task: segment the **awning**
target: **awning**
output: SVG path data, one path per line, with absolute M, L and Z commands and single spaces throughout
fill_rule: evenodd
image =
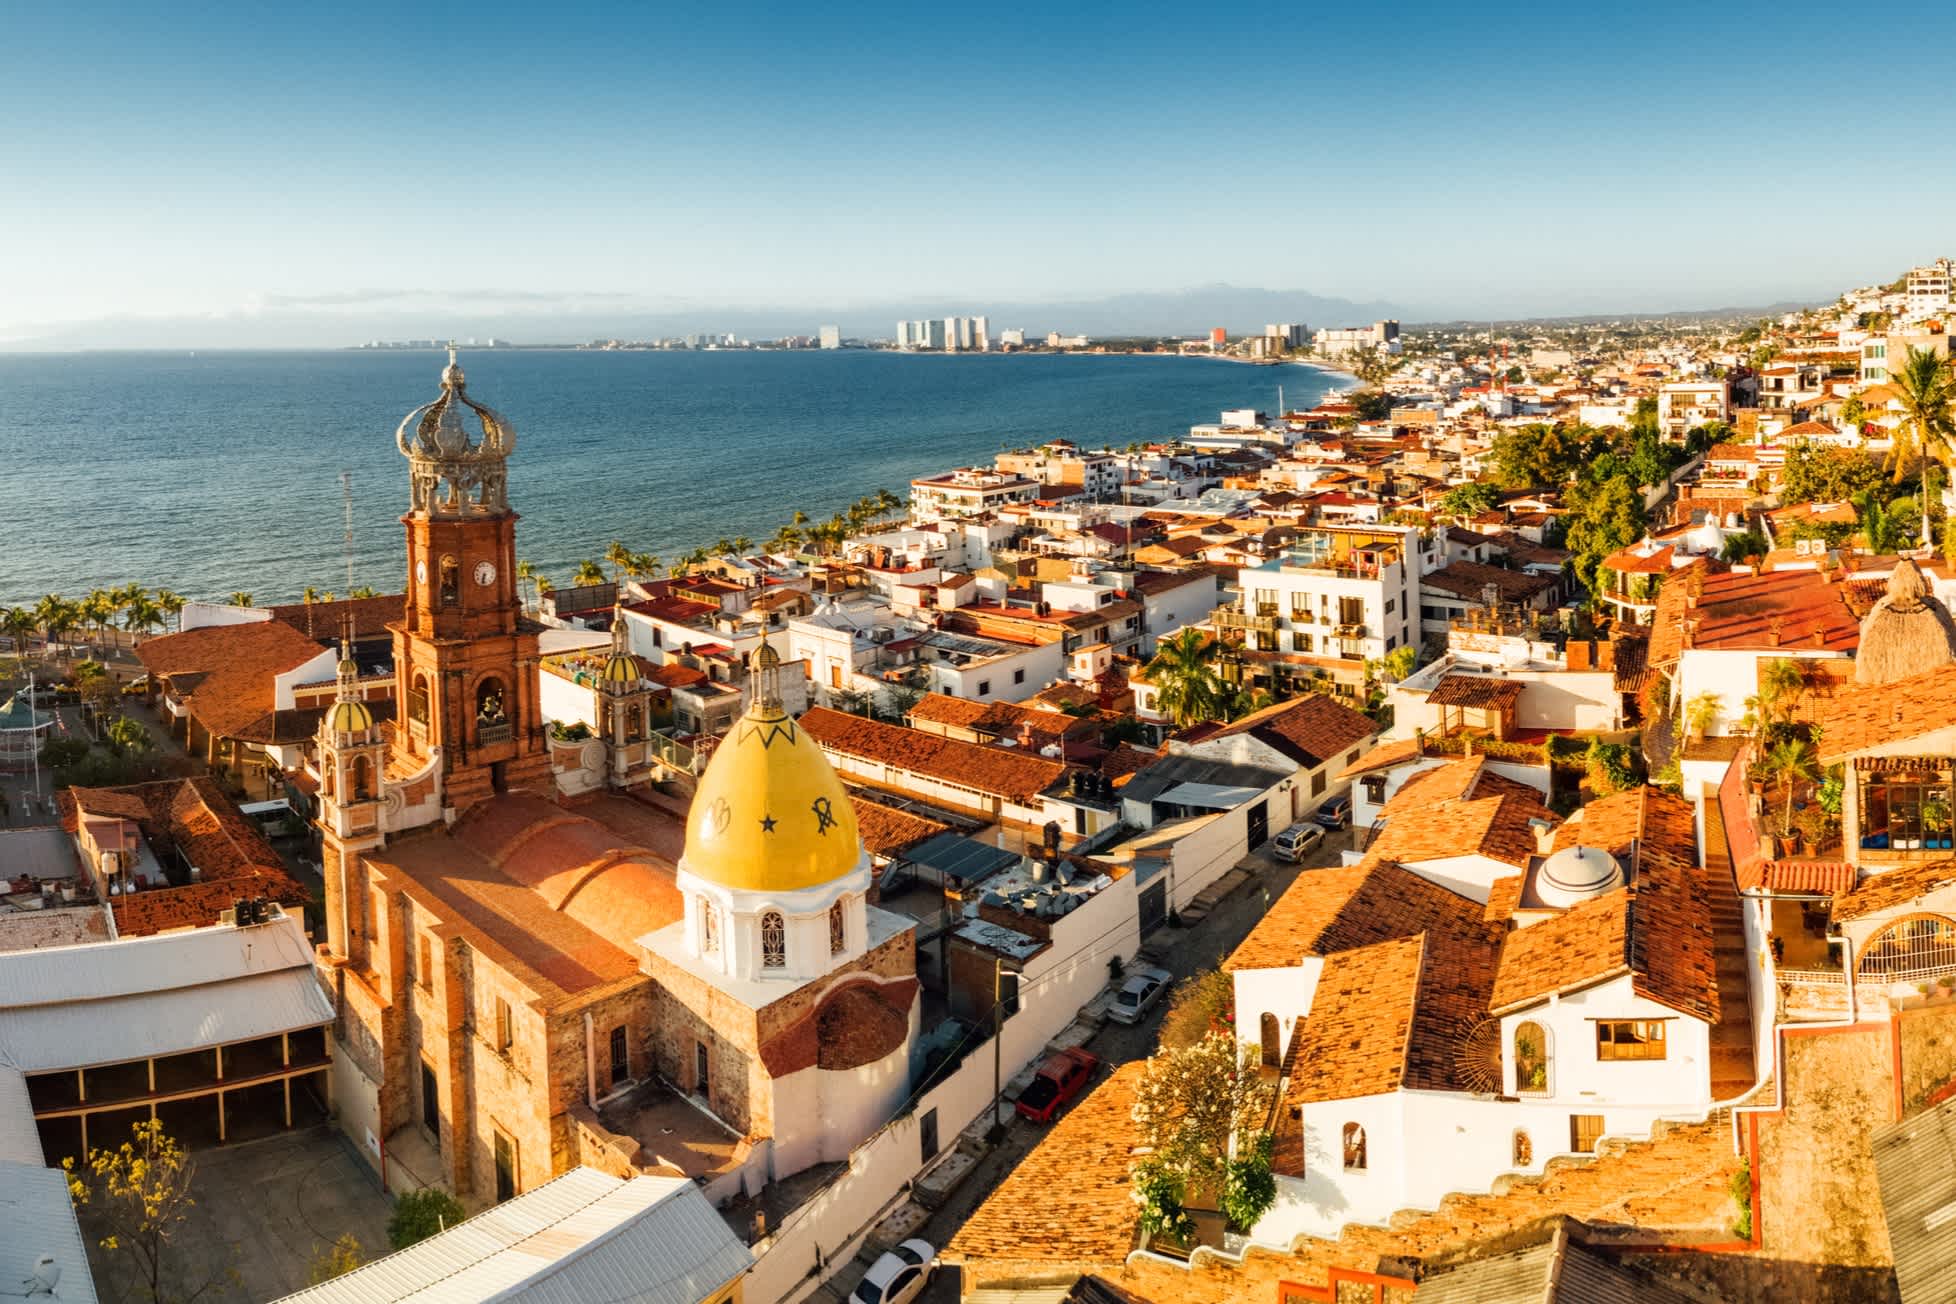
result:
M 1189 782 L 1173 786 L 1155 798 L 1156 802 L 1204 809 L 1227 810 L 1234 809 L 1260 797 L 1263 790 L 1248 787 L 1215 785 Z

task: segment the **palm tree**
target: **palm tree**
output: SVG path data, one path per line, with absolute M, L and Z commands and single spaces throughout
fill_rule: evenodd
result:
M 127 716 L 119 716 L 107 726 L 105 733 L 108 743 L 118 754 L 141 754 L 148 751 L 152 744 L 151 736 L 139 722 Z
M 49 594 L 44 596 L 36 606 L 35 613 L 44 635 L 44 652 L 50 651 L 53 644 L 60 641 L 62 636 L 76 627 L 81 618 L 77 605 L 66 600 L 55 594 Z
M 1766 755 L 1765 762 L 1767 770 L 1776 776 L 1784 787 L 1785 795 L 1781 832 L 1781 836 L 1790 836 L 1792 829 L 1794 795 L 1799 781 L 1814 779 L 1819 773 L 1816 751 L 1812 743 L 1802 738 L 1788 737 L 1773 745 Z
M 32 634 L 40 625 L 33 610 L 15 606 L 0 610 L 0 633 L 5 633 L 15 654 L 24 656 Z
M 1806 679 L 1797 663 L 1791 658 L 1775 658 L 1764 663 L 1760 668 L 1758 678 L 1759 691 L 1758 697 L 1764 724 L 1769 725 L 1778 721 L 1790 721 L 1797 701 L 1807 687 Z
M 181 612 L 186 602 L 183 596 L 167 589 L 161 589 L 156 592 L 154 599 L 159 609 L 176 622 L 179 630 L 181 630 Z
M 1230 719 L 1237 719 L 1276 704 L 1276 698 L 1266 689 L 1260 688 L 1244 688 L 1237 691 L 1229 701 L 1227 713 Z
M 1685 716 L 1687 735 L 1695 739 L 1703 739 L 1717 722 L 1722 708 L 1722 700 L 1718 694 L 1709 691 L 1696 694 L 1686 703 Z
M 376 589 L 369 585 L 363 585 L 350 590 L 348 595 L 349 599 L 359 599 L 370 598 L 379 596 Z
M 309 605 L 319 601 L 319 591 L 313 586 L 307 585 L 302 592 L 302 604 Z
M 227 601 L 229 605 L 241 607 L 249 607 L 253 605 L 253 594 L 249 591 L 235 591 L 228 595 Z
M 753 541 L 745 535 L 735 536 L 732 542 L 732 550 L 735 555 L 743 557 L 754 549 Z
M 93 589 L 78 605 L 78 612 L 84 623 L 93 626 L 99 638 L 117 610 L 117 602 L 107 590 Z
M 128 604 L 125 610 L 123 625 L 126 630 L 138 634 L 145 634 L 162 622 L 162 609 L 145 594 Z
M 656 579 L 664 569 L 663 559 L 656 554 L 647 552 L 633 554 L 632 562 L 628 570 L 632 575 Z
M 1148 679 L 1156 688 L 1157 709 L 1183 727 L 1202 721 L 1217 719 L 1224 712 L 1224 689 L 1213 665 L 1210 644 L 1200 632 L 1192 628 L 1184 628 L 1173 638 L 1160 643 L 1145 672 Z
M 519 560 L 516 567 L 516 573 L 519 583 L 519 594 L 527 587 L 533 589 L 537 578 L 537 571 L 534 563 L 526 560 Z M 534 609 L 534 601 L 526 600 L 525 605 L 527 609 Z
M 1904 365 L 1890 375 L 1903 416 L 1896 428 L 1890 455 L 1893 481 L 1901 482 L 1913 467 L 1932 457 L 1947 464 L 1956 441 L 1956 428 L 1951 425 L 1950 407 L 1956 399 L 1956 373 L 1952 373 L 1947 359 L 1928 349 L 1910 348 Z M 1929 541 L 1929 513 L 1924 502 L 1922 536 L 1925 547 Z
M 615 539 L 610 542 L 602 559 L 614 568 L 612 578 L 614 582 L 632 570 L 633 554 L 622 540 Z
M 537 592 L 539 605 L 544 595 L 554 591 L 555 585 L 546 575 L 536 575 L 533 582 Z
M 607 577 L 600 563 L 594 559 L 586 559 L 579 562 L 573 576 L 573 586 L 580 587 L 598 585 L 606 582 Z

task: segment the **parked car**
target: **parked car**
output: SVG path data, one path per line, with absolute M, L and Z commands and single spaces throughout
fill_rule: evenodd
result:
M 1122 984 L 1109 1007 L 1108 1016 L 1116 1021 L 1128 1024 L 1138 1023 L 1149 1008 L 1162 997 L 1172 981 L 1173 975 L 1159 968 L 1143 967 L 1133 971 Z
M 934 1248 L 923 1240 L 914 1238 L 903 1241 L 879 1257 L 871 1266 L 850 1296 L 854 1304 L 908 1304 L 920 1295 L 937 1267 Z
M 1306 822 L 1299 822 L 1282 831 L 1273 841 L 1273 854 L 1279 859 L 1289 863 L 1299 863 L 1322 844 L 1325 836 L 1325 828 Z
M 1062 1105 L 1085 1090 L 1099 1064 L 1098 1057 L 1078 1048 L 1070 1048 L 1050 1057 L 1039 1069 L 1032 1083 L 1028 1085 L 1016 1102 L 1016 1113 L 1038 1123 L 1051 1122 Z
M 1348 790 L 1338 795 L 1327 799 L 1316 811 L 1313 816 L 1314 822 L 1325 828 L 1333 830 L 1343 829 L 1349 825 L 1352 813 L 1352 795 Z

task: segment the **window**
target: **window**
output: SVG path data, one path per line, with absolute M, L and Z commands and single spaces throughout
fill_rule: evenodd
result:
M 416 972 L 415 976 L 420 986 L 425 990 L 431 989 L 433 977 L 432 949 L 430 939 L 424 934 L 417 937 Z
M 411 721 L 425 726 L 429 721 L 430 699 L 426 675 L 416 675 L 408 698 L 408 713 Z
M 351 769 L 350 790 L 347 795 L 350 800 L 359 800 L 373 797 L 373 767 L 371 759 L 362 753 L 353 758 Z
M 1533 1164 L 1532 1141 L 1529 1134 L 1524 1130 L 1516 1129 L 1512 1139 L 1512 1165 L 1518 1168 L 1524 1168 Z
M 424 1060 L 421 1065 L 420 1079 L 421 1091 L 421 1122 L 431 1136 L 436 1150 L 440 1150 L 439 1094 L 434 1066 Z
M 977 695 L 981 697 L 989 695 L 990 689 L 990 684 L 989 680 L 979 681 L 977 688 Z
M 1022 667 L 1014 670 L 1014 675 L 1013 682 L 1016 684 L 1023 684 L 1025 679 L 1025 671 Z
M 1661 1060 L 1666 1058 L 1665 1025 L 1663 1021 L 1599 1021 L 1596 1026 L 1598 1060 Z
M 780 912 L 770 911 L 763 914 L 761 921 L 762 958 L 764 968 L 777 969 L 785 967 L 785 920 Z
M 829 914 L 829 937 L 832 955 L 840 955 L 846 948 L 846 918 L 843 901 L 839 900 L 832 905 Z
M 921 1161 L 926 1162 L 935 1157 L 940 1147 L 938 1127 L 938 1113 L 936 1108 L 932 1108 L 923 1115 L 920 1124 L 920 1137 Z
M 1385 603 L 1384 610 L 1386 614 L 1393 614 L 1396 609 L 1396 599 L 1387 599 Z
M 629 1079 L 629 1052 L 628 1035 L 625 1026 L 621 1025 L 611 1030 L 609 1041 L 610 1073 L 611 1083 L 614 1087 Z
M 1314 797 L 1320 795 L 1325 791 L 1327 784 L 1326 773 L 1324 769 L 1320 769 L 1313 774 L 1311 792 Z
M 1517 1091 L 1523 1093 L 1544 1093 L 1548 1091 L 1548 1045 L 1546 1032 L 1541 1025 L 1532 1021 L 1525 1021 L 1515 1027 L 1513 1055 Z
M 709 902 L 702 902 L 700 913 L 702 953 L 717 953 L 719 949 L 719 914 L 717 906 Z
M 1864 849 L 1903 851 L 1948 848 L 1951 840 L 1951 795 L 1948 781 L 1933 773 L 1895 771 L 1873 773 L 1864 778 L 1861 805 L 1861 845 Z
M 1274 1067 L 1280 1066 L 1282 1057 L 1281 1031 L 1278 1018 L 1274 1013 L 1264 1012 L 1260 1019 L 1261 1061 L 1265 1066 Z
M 1386 800 L 1387 776 L 1381 775 L 1367 775 L 1362 781 L 1367 802 L 1375 804 L 1381 804 Z
M 1365 1131 L 1361 1125 L 1354 1122 L 1344 1124 L 1342 1135 L 1343 1165 L 1346 1171 L 1362 1171 L 1368 1168 Z
M 517 1195 L 516 1164 L 516 1143 L 498 1128 L 493 1134 L 493 1147 L 495 1182 L 495 1199 L 498 1204 Z
M 495 1045 L 498 1050 L 507 1050 L 513 1042 L 513 1017 L 511 1008 L 508 1002 L 499 996 L 495 1001 L 495 1022 L 496 1036 Z
M 1601 1115 L 1582 1114 L 1570 1116 L 1570 1149 L 1577 1153 L 1594 1153 L 1598 1140 L 1603 1132 L 1604 1121 Z

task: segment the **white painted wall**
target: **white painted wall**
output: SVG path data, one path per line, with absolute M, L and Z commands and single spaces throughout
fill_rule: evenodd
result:
M 295 710 L 294 687 L 334 679 L 337 671 L 338 653 L 334 649 L 322 648 L 319 653 L 299 666 L 273 677 L 275 708 L 282 710 Z
M 186 631 L 197 628 L 267 622 L 275 618 L 270 611 L 253 607 L 242 607 L 207 601 L 189 601 L 183 606 L 177 625 L 179 630 Z
M 578 684 L 546 670 L 538 674 L 539 688 L 539 706 L 544 720 L 565 724 L 582 723 L 595 730 L 598 726 L 595 691 L 591 687 Z
M 1426 879 L 1460 895 L 1483 904 L 1488 900 L 1492 883 L 1499 878 L 1511 877 L 1524 872 L 1519 867 L 1478 854 L 1403 863 L 1404 867 Z M 1401 818 L 1418 819 L 1417 813 L 1409 813 Z
M 1758 669 L 1761 662 L 1779 658 L 1841 660 L 1834 653 L 1817 653 L 1812 649 L 1780 648 L 1736 651 L 1707 649 L 1687 649 L 1681 653 L 1675 691 L 1677 704 L 1682 708 L 1701 693 L 1709 692 L 1720 698 L 1720 715 L 1708 734 L 1718 736 L 1738 732 L 1747 698 L 1756 694 Z
M 1549 1045 L 1549 1092 L 1529 1099 L 1590 1113 L 1604 1105 L 1645 1105 L 1679 1109 L 1710 1104 L 1709 1024 L 1636 994 L 1627 975 L 1502 1017 L 1504 1089 L 1516 1095 L 1513 1050 L 1515 1026 L 1528 1020 L 1546 1029 Z M 1660 1061 L 1605 1061 L 1598 1058 L 1595 1025 L 1598 1019 L 1665 1019 L 1668 1056 Z

